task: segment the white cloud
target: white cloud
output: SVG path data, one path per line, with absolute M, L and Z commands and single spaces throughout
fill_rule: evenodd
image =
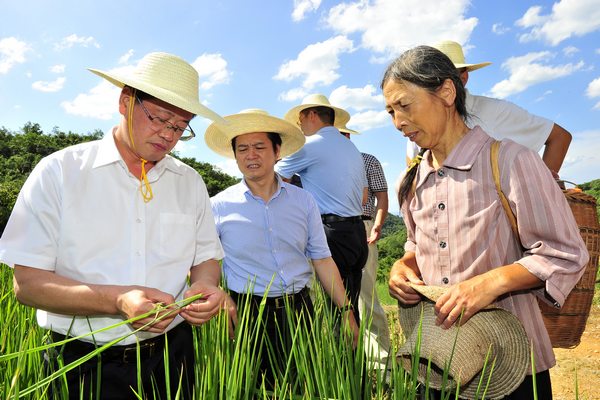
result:
M 288 102 L 292 102 L 303 99 L 305 97 L 309 94 L 308 91 L 302 88 L 295 88 L 293 89 L 292 89 L 282 93 L 278 96 L 279 100 L 285 101 Z
M 530 53 L 523 56 L 512 57 L 508 59 L 502 64 L 502 68 L 510 73 L 510 77 L 497 83 L 492 87 L 491 91 L 492 97 L 505 98 L 513 94 L 519 93 L 534 85 L 569 75 L 574 72 L 584 67 L 583 60 L 576 64 L 568 64 L 552 66 L 544 63 L 555 56 L 547 51 Z
M 337 5 L 330 10 L 326 20 L 329 27 L 338 33 L 347 35 L 356 32 L 361 34 L 361 44 L 371 51 L 393 57 L 414 45 L 432 43 L 447 39 L 451 39 L 465 44 L 479 20 L 474 17 L 466 18 L 465 14 L 470 4 L 470 0 L 447 0 L 443 2 L 436 0 L 405 0 L 400 3 L 398 0 L 360 0 Z
M 574 36 L 582 36 L 600 29 L 600 5 L 598 0 L 562 0 L 553 4 L 551 14 L 542 15 L 542 6 L 535 6 L 528 9 L 521 19 L 516 21 L 516 25 L 530 30 L 520 36 L 520 41 L 524 42 L 540 40 L 555 46 L 567 39 Z
M 350 122 L 347 125 L 349 128 L 354 129 L 360 132 L 364 132 L 369 130 L 388 126 L 392 126 L 389 114 L 384 110 L 367 110 L 369 111 L 360 112 L 352 114 Z
M 71 48 L 75 46 L 100 48 L 100 46 L 92 36 L 85 37 L 76 35 L 77 34 L 72 34 L 62 39 L 58 44 L 57 42 L 54 46 L 55 50 L 62 50 Z
M 44 92 L 55 92 L 59 91 L 63 88 L 66 81 L 66 77 L 60 77 L 53 81 L 36 81 L 32 83 L 32 88 L 39 91 Z
M 132 49 L 130 49 L 123 55 L 119 58 L 118 63 L 118 64 L 122 65 L 126 65 L 134 54 L 134 50 Z
M 548 90 L 544 92 L 542 96 L 540 96 L 534 100 L 536 101 L 534 102 L 540 102 L 544 100 L 545 100 L 546 97 L 551 95 L 553 92 L 552 90 Z
M 587 88 L 586 91 L 586 95 L 591 98 L 598 97 L 600 97 L 600 77 L 593 80 L 589 83 Z
M 382 94 L 377 94 L 377 89 L 375 86 L 368 84 L 361 88 L 349 88 L 345 85 L 339 87 L 332 91 L 331 95 L 329 97 L 330 102 L 349 111 L 350 110 L 363 111 L 375 108 L 380 110 L 383 109 L 384 101 Z
M 105 120 L 111 120 L 117 112 L 118 98 L 120 89 L 107 81 L 103 81 L 94 87 L 87 93 L 83 93 L 76 96 L 74 100 L 70 101 L 65 101 L 61 103 L 61 107 L 69 114 L 86 117 L 90 117 Z
M 509 27 L 505 27 L 502 23 L 496 23 L 492 25 L 492 32 L 498 35 L 502 35 L 510 31 L 510 29 Z
M 229 83 L 231 74 L 227 69 L 227 61 L 221 56 L 223 55 L 217 53 L 211 54 L 204 53 L 200 56 L 191 64 L 198 72 L 200 79 L 200 88 L 207 91 L 216 85 Z
M 561 178 L 575 183 L 584 183 L 598 178 L 597 168 L 600 163 L 600 152 L 590 150 L 596 148 L 600 142 L 600 130 L 588 130 L 590 131 L 576 132 L 573 133 L 573 138 L 563 165 L 560 171 Z
M 310 12 L 316 11 L 319 7 L 321 3 L 321 0 L 294 0 L 294 8 L 292 13 L 292 17 L 293 21 L 297 22 L 303 20 L 306 14 Z
M 600 77 L 599 77 L 590 82 L 586 90 L 586 95 L 591 98 L 600 97 Z M 595 110 L 600 110 L 600 101 L 593 106 L 594 111 Z
M 59 64 L 50 67 L 50 71 L 54 73 L 60 74 L 65 72 L 66 66 L 63 64 Z
M 572 57 L 573 56 L 580 51 L 577 47 L 571 46 L 567 46 L 562 50 L 564 55 L 568 57 Z
M 31 50 L 29 45 L 25 42 L 19 40 L 14 37 L 8 37 L 0 39 L 0 74 L 6 74 L 17 64 L 24 63 L 26 60 L 26 54 Z
M 235 160 L 231 159 L 227 159 L 227 160 L 222 161 L 215 164 L 218 169 L 227 174 L 234 177 L 241 178 L 242 178 L 242 175 L 237 164 Z
M 300 52 L 297 58 L 281 65 L 277 74 L 274 78 L 277 80 L 290 81 L 297 78 L 303 78 L 302 87 L 309 90 L 318 85 L 329 85 L 339 78 L 338 70 L 340 66 L 339 59 L 340 54 L 353 52 L 353 42 L 344 36 L 336 36 L 328 40 L 310 45 Z

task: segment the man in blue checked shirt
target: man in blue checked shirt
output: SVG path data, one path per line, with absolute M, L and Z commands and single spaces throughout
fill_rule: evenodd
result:
M 263 312 L 264 331 L 273 346 L 266 346 L 263 351 L 275 350 L 271 357 L 263 353 L 261 360 L 261 371 L 265 376 L 269 388 L 280 373 L 285 373 L 294 329 L 308 321 L 307 316 L 312 316 L 313 306 L 306 286 L 312 276 L 310 261 L 323 288 L 348 321 L 356 344 L 358 337 L 358 328 L 338 270 L 328 247 L 318 207 L 311 193 L 285 182 L 274 172 L 275 163 L 282 157 L 294 153 L 304 145 L 305 139 L 301 131 L 291 123 L 269 115 L 262 110 L 252 109 L 225 117 L 229 125 L 211 124 L 204 135 L 207 145 L 218 154 L 235 159 L 243 177 L 241 182 L 214 196 L 211 200 L 217 231 L 224 249 L 223 272 L 227 286 L 239 308 L 249 303 L 251 315 L 257 317 L 261 300 L 266 296 L 266 307 Z M 286 314 L 286 303 L 296 311 L 296 322 L 291 326 Z

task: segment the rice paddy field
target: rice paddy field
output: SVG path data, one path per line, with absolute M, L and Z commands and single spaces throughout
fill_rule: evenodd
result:
M 360 340 L 357 349 L 353 352 L 350 337 L 332 335 L 334 323 L 325 309 L 321 291 L 316 294 L 315 305 L 315 318 L 311 321 L 312 327 L 310 331 L 301 327 L 295 330 L 292 358 L 298 373 L 283 372 L 279 375 L 274 390 L 267 390 L 258 373 L 258 360 L 268 354 L 257 346 L 259 339 L 252 329 L 237 329 L 234 341 L 229 337 L 226 314 L 222 313 L 203 326 L 195 328 L 196 374 L 195 399 L 259 399 L 263 398 L 296 399 L 328 398 L 333 399 L 407 399 L 416 398 L 416 382 L 412 382 L 404 371 L 391 364 L 382 369 L 366 368 L 370 360 Z M 44 370 L 43 354 L 48 345 L 48 332 L 38 327 L 35 318 L 35 311 L 16 302 L 12 287 L 12 270 L 4 265 L 0 265 L 0 381 L 0 399 L 47 399 L 50 380 L 60 385 L 61 377 L 66 371 L 77 367 L 79 361 L 64 366 L 48 377 Z M 132 388 L 131 398 L 154 398 L 153 393 L 142 393 Z M 249 326 L 243 312 L 237 327 Z M 171 398 L 179 398 L 175 392 Z M 88 398 L 97 398 L 93 393 Z M 393 390 L 389 382 L 394 382 Z
M 327 310 L 322 292 L 317 291 L 315 299 L 315 318 L 310 322 L 312 329 L 308 330 L 299 325 L 295 331 L 293 349 L 290 359 L 297 369 L 296 374 L 287 370 L 278 375 L 274 390 L 266 388 L 258 371 L 258 359 L 268 356 L 267 351 L 256 344 L 260 342 L 255 330 L 249 328 L 249 322 L 242 311 L 235 338 L 229 338 L 227 316 L 223 313 L 206 324 L 195 329 L 196 372 L 195 399 L 417 399 L 419 384 L 405 371 L 389 359 L 385 364 L 373 363 L 373 357 L 365 352 L 365 344 L 360 338 L 357 349 L 353 351 L 349 337 L 334 335 L 334 322 Z M 48 332 L 38 327 L 35 320 L 35 310 L 20 304 L 15 299 L 12 287 L 12 269 L 0 264 L 0 399 L 49 399 L 48 388 L 51 382 L 59 384 L 63 375 L 84 359 L 65 365 L 50 376 L 44 371 L 43 354 L 48 347 Z M 593 399 L 600 374 L 600 295 L 597 290 L 590 321 L 579 348 L 590 353 L 576 353 L 577 349 L 557 351 L 558 366 L 552 370 L 554 399 Z M 398 328 L 395 307 L 392 299 L 386 296 L 385 285 L 380 285 L 378 291 L 390 320 L 393 345 L 396 349 L 402 339 Z M 155 398 L 154 394 L 132 388 L 130 399 Z M 177 392 L 169 398 L 180 398 Z M 447 393 L 444 398 L 456 398 Z M 91 400 L 99 397 L 90 393 Z M 366 320 L 362 328 L 370 323 Z M 63 391 L 64 399 L 68 395 Z

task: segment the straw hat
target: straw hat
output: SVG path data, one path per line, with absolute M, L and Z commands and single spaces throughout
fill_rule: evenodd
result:
M 453 326 L 447 330 L 435 325 L 434 303 L 447 289 L 441 287 L 410 285 L 427 298 L 414 306 L 400 306 L 400 322 L 406 341 L 397 353 L 398 360 L 407 371 L 411 371 L 413 355 L 417 344 L 419 331 L 419 322 L 422 318 L 418 371 L 417 379 L 422 383 L 428 382 L 429 386 L 439 390 L 443 385 L 443 370 L 448 369 L 447 390 L 455 390 L 459 384 L 459 398 L 475 398 L 480 380 L 482 384 L 478 394 L 481 399 L 489 378 L 485 399 L 501 398 L 513 392 L 522 382 L 530 368 L 530 349 L 527 335 L 519 319 L 509 312 L 499 308 L 489 307 L 478 312 L 460 327 Z M 431 367 L 428 372 L 428 361 L 431 360 Z M 491 352 L 486 363 L 488 348 Z
M 453 63 L 457 69 L 462 68 L 466 68 L 470 72 L 487 66 L 491 64 L 491 62 L 485 62 L 474 64 L 466 63 L 462 47 L 459 43 L 453 41 L 445 40 L 447 41 L 442 41 L 434 45 L 433 46 L 448 56 Z
M 215 121 L 224 122 L 221 116 L 200 103 L 198 94 L 199 86 L 199 79 L 197 71 L 189 63 L 177 56 L 162 52 L 153 52 L 145 55 L 134 71 L 125 73 L 117 72 L 109 72 L 91 68 L 89 70 L 121 88 L 126 85 L 144 92 L 156 98 L 189 112 Z
M 335 127 L 342 133 L 355 134 L 360 134 L 360 132 L 347 128 L 345 124 L 340 125 L 336 124 L 335 123 Z
M 216 123 L 212 123 L 207 129 L 205 133 L 205 141 L 209 148 L 221 155 L 231 158 L 235 158 L 231 144 L 233 138 L 243 134 L 259 132 L 270 132 L 277 133 L 281 136 L 282 143 L 280 151 L 280 157 L 284 157 L 294 153 L 300 149 L 305 143 L 305 137 L 301 131 L 297 126 L 279 118 L 269 115 L 266 111 L 258 109 L 248 109 L 232 115 L 225 116 L 226 125 Z
M 350 116 L 348 112 L 340 108 L 331 105 L 327 97 L 322 94 L 313 94 L 304 98 L 301 105 L 292 108 L 285 114 L 284 119 L 295 125 L 299 119 L 299 114 L 304 110 L 308 108 L 323 106 L 333 109 L 335 113 L 334 125 L 344 126 L 350 119 Z

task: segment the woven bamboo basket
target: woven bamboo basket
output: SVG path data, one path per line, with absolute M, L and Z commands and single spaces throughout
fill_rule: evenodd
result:
M 585 271 L 580 280 L 569 295 L 561 308 L 557 309 L 543 302 L 539 301 L 545 325 L 550 336 L 553 347 L 564 348 L 573 348 L 580 343 L 590 311 L 593 298 L 600 253 L 600 226 L 596 212 L 596 201 L 593 197 L 582 192 L 578 189 L 569 189 L 564 191 L 567 200 L 572 211 L 590 256 L 589 262 L 585 267 Z

